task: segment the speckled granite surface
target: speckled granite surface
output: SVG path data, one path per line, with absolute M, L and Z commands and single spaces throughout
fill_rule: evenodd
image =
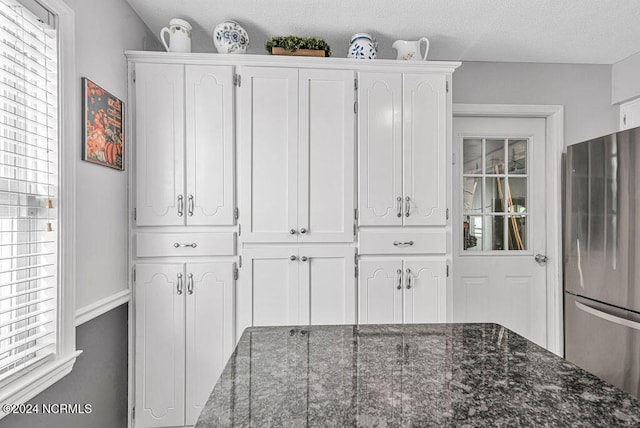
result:
M 549 352 L 507 329 L 497 324 L 433 324 L 429 325 L 388 325 L 277 327 L 250 328 L 245 331 L 203 410 L 196 427 L 224 426 L 239 427 L 410 427 L 443 426 L 469 427 L 518 426 L 640 426 L 640 401 Z

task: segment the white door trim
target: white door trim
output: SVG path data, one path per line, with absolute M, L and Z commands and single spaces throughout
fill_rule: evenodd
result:
M 453 117 L 521 117 L 546 118 L 546 172 L 549 179 L 546 183 L 547 205 L 547 256 L 549 257 L 547 273 L 547 349 L 561 356 L 564 356 L 563 341 L 562 268 L 561 258 L 562 254 L 562 210 L 561 192 L 562 174 L 562 154 L 565 150 L 564 131 L 564 105 L 524 105 L 502 104 L 453 104 Z

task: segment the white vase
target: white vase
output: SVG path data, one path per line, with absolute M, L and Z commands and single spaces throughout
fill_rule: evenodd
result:
M 425 61 L 427 57 L 429 50 L 430 45 L 429 41 L 425 36 L 417 41 L 410 41 L 398 40 L 394 42 L 392 46 L 397 52 L 397 60 L 420 60 Z M 424 54 L 421 54 L 420 44 L 424 42 L 425 46 Z
M 160 38 L 164 46 L 168 52 L 179 52 L 186 53 L 191 52 L 191 34 L 192 26 L 186 21 L 181 19 L 175 18 L 170 20 L 168 29 L 167 27 L 162 28 L 160 32 Z M 169 43 L 166 42 L 164 35 L 169 34 Z
M 218 53 L 245 53 L 249 45 L 249 36 L 245 29 L 236 22 L 231 20 L 226 20 L 216 26 L 213 32 L 213 41 Z
M 365 59 L 375 59 L 377 56 L 377 43 L 375 39 L 370 35 L 366 33 L 358 33 L 353 35 L 350 42 L 350 46 L 348 52 L 348 58 Z

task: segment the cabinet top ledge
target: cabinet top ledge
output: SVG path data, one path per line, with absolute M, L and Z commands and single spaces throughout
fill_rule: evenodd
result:
M 129 61 L 138 63 L 145 62 L 150 63 L 220 65 L 269 66 L 307 68 L 332 68 L 362 70 L 417 71 L 447 72 L 451 73 L 463 63 L 455 61 L 405 61 L 388 59 L 360 60 L 351 58 L 325 57 L 301 57 L 270 55 L 199 53 L 174 53 L 155 51 L 124 51 Z

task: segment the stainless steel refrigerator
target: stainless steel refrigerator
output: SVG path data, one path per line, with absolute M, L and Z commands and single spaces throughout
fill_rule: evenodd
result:
M 564 280 L 565 358 L 635 396 L 640 398 L 640 128 L 635 128 L 567 147 L 565 168 L 564 247 Z

